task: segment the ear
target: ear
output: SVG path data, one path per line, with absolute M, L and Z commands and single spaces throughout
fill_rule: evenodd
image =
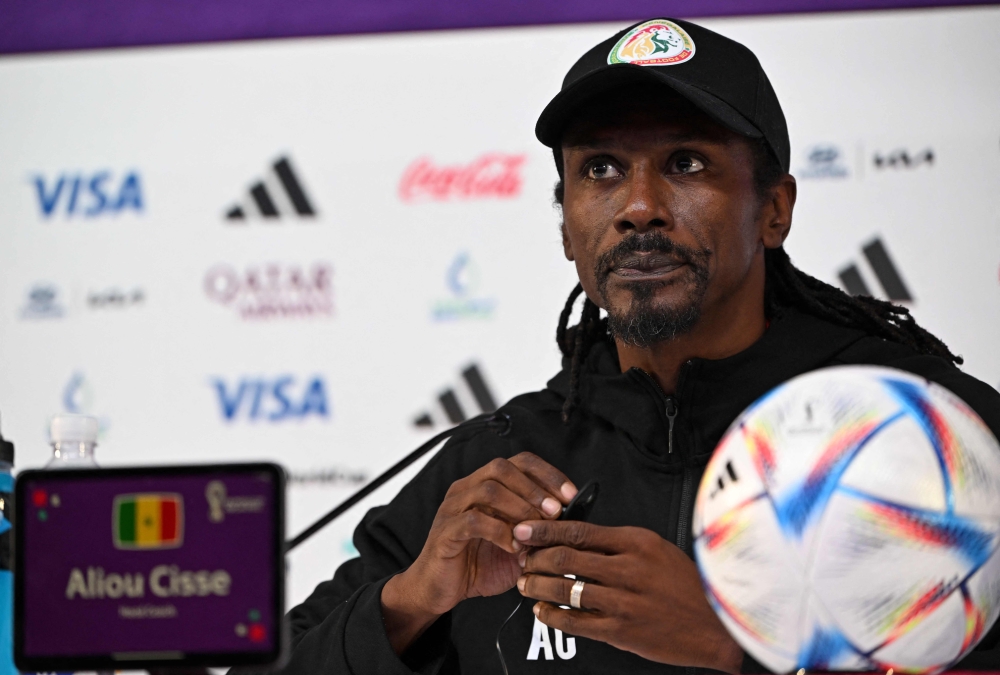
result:
M 761 241 L 765 248 L 773 249 L 781 246 L 789 234 L 792 222 L 792 216 L 797 194 L 797 185 L 794 177 L 786 173 L 771 190 L 769 197 L 763 205 L 761 213 L 763 219 L 761 233 Z
M 569 239 L 564 219 L 560 226 L 565 257 L 569 261 L 574 261 L 575 257 L 570 239 Z

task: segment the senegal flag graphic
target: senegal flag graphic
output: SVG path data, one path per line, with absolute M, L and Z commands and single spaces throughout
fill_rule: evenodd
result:
M 130 550 L 149 550 L 181 547 L 183 536 L 183 497 L 176 493 L 141 493 L 135 494 L 117 495 L 114 500 L 113 509 L 113 534 L 115 548 Z

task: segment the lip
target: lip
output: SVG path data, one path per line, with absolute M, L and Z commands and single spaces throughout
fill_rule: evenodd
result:
M 654 252 L 649 254 L 636 253 L 612 266 L 610 272 L 624 278 L 631 279 L 642 279 L 663 277 L 685 266 L 686 263 L 661 253 Z

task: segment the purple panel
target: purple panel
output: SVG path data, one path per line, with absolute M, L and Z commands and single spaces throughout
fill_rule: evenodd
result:
M 33 477 L 25 490 L 31 496 L 25 520 L 25 567 L 33 572 L 25 576 L 24 652 L 28 658 L 103 656 L 118 652 L 181 651 L 187 653 L 218 653 L 271 652 L 278 632 L 274 622 L 272 484 L 257 476 L 216 475 L 79 479 Z M 178 541 L 162 545 L 154 541 L 140 549 L 116 539 L 116 498 L 131 500 L 138 494 L 168 495 L 178 500 Z M 258 500 L 256 509 L 213 516 L 206 492 L 211 480 L 224 480 L 222 497 Z
M 627 22 L 656 16 L 697 17 L 989 4 L 978 0 L 697 0 L 633 0 L 614 2 L 603 0 L 543 0 L 498 2 L 494 0 L 369 0 L 348 3 L 315 0 L 0 0 L 0 54 L 47 51 L 327 35 L 609 21 Z

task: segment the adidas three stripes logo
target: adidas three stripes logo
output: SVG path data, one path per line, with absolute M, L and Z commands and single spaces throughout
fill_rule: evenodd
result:
M 862 252 L 871 270 L 874 274 L 889 300 L 895 302 L 908 302 L 913 300 L 913 296 L 908 288 L 880 238 L 876 238 L 862 247 Z M 849 263 L 837 273 L 845 291 L 852 295 L 874 296 L 857 263 Z
M 300 217 L 315 217 L 316 212 L 293 168 L 288 157 L 280 157 L 271 167 L 272 171 L 263 179 L 256 182 L 251 186 L 245 199 L 229 208 L 225 217 L 229 221 L 245 221 L 248 217 L 259 216 L 268 219 L 278 218 L 284 215 L 296 215 Z

